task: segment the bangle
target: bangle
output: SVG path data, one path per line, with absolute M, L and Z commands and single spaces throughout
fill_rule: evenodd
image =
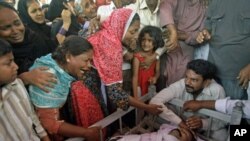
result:
M 66 30 L 62 27 L 61 27 L 58 33 L 62 35 L 66 35 L 67 31 L 68 30 Z

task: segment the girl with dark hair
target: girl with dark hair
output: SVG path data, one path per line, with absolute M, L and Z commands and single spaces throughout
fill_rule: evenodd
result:
M 161 47 L 164 45 L 164 41 L 163 41 L 161 29 L 157 27 L 151 26 L 145 26 L 141 31 L 138 39 L 139 45 L 141 49 L 138 53 L 134 54 L 133 65 L 133 82 L 132 80 L 133 86 L 133 93 L 134 97 L 138 99 L 138 97 L 143 96 L 148 92 L 148 88 L 150 84 L 155 84 L 159 76 L 160 62 L 159 60 L 152 62 L 150 66 L 146 68 L 139 64 L 142 62 L 146 59 L 154 55 L 155 50 L 159 47 Z
M 36 60 L 34 64 L 31 68 L 31 70 L 41 66 L 46 66 L 50 67 L 48 71 L 52 73 L 56 76 L 58 80 L 58 84 L 54 85 L 54 88 L 49 88 L 50 92 L 48 94 L 36 86 L 31 84 L 29 88 L 31 100 L 34 105 L 35 105 L 38 116 L 42 124 L 47 131 L 52 135 L 53 139 L 57 140 L 63 140 L 63 137 L 83 137 L 88 140 L 95 141 L 99 139 L 99 127 L 89 128 L 85 128 L 71 124 L 65 121 L 62 117 L 61 109 L 64 105 L 68 97 L 70 87 L 72 82 L 78 78 L 83 78 L 85 71 L 89 70 L 91 66 L 92 57 L 93 53 L 92 46 L 88 41 L 80 37 L 74 35 L 67 37 L 60 47 L 52 54 L 49 54 Z
M 90 36 L 88 40 L 93 46 L 94 52 L 94 56 L 93 58 L 94 64 L 103 83 L 106 87 L 106 91 L 107 95 L 112 102 L 118 107 L 125 110 L 131 105 L 145 110 L 151 113 L 155 114 L 159 114 L 161 111 L 158 105 L 145 104 L 135 99 L 128 94 L 130 93 L 125 92 L 122 87 L 122 83 L 123 79 L 122 74 L 123 52 L 123 46 L 130 46 L 131 42 L 136 40 L 138 31 L 140 27 L 140 20 L 138 14 L 129 9 L 121 8 L 123 9 L 118 9 L 114 11 L 108 19 L 103 22 L 101 26 L 101 30 Z

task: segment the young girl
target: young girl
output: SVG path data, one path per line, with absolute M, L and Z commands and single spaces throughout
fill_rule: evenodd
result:
M 164 44 L 164 42 L 162 38 L 162 33 L 160 29 L 160 28 L 152 26 L 145 26 L 141 31 L 139 35 L 139 46 L 143 49 L 134 55 L 133 64 L 133 93 L 135 98 L 137 98 L 144 95 L 148 92 L 148 88 L 149 84 L 155 84 L 159 76 L 159 71 L 160 65 L 159 60 L 155 61 L 149 66 L 145 67 L 141 65 L 140 65 L 147 57 L 151 57 L 154 53 L 154 52 L 158 47 L 162 47 Z M 139 86 L 139 91 L 138 89 Z

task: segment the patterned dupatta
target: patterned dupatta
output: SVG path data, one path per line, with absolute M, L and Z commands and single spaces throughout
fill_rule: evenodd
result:
M 121 8 L 123 9 L 118 9 L 114 10 L 110 17 L 103 22 L 101 26 L 101 30 L 88 38 L 88 41 L 93 45 L 94 51 L 94 64 L 97 69 L 102 81 L 103 81 L 105 85 L 113 85 L 111 84 L 122 82 L 122 64 L 123 60 L 122 51 L 122 44 L 121 42 L 124 35 L 125 34 L 128 27 L 129 23 L 134 15 L 134 13 L 129 9 Z

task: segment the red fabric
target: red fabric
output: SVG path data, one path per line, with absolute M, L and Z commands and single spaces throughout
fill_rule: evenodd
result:
M 88 41 L 93 45 L 94 51 L 94 56 L 93 61 L 104 84 L 110 84 L 122 81 L 122 64 L 123 60 L 122 53 L 122 43 L 121 45 L 122 38 L 125 28 L 125 26 L 133 10 L 121 8 L 123 9 L 118 9 L 114 11 L 108 19 L 103 22 L 101 26 L 101 30 L 88 38 Z
M 138 83 L 139 87 L 140 85 L 141 91 L 141 96 L 144 96 L 148 91 L 149 83 L 149 79 L 155 75 L 156 61 L 152 63 L 149 68 L 146 68 L 146 69 L 142 67 L 139 68 L 138 79 L 139 82 Z M 138 53 L 134 54 L 134 58 L 135 56 L 139 61 L 140 62 L 144 62 L 144 57 L 142 56 Z
M 97 7 L 102 6 L 100 5 L 105 5 L 110 4 L 110 0 L 96 0 L 96 3 Z
M 36 111 L 40 121 L 42 125 L 46 130 L 49 134 L 50 139 L 53 141 L 53 140 L 58 141 L 63 141 L 64 139 L 64 137 L 58 134 L 58 131 L 61 126 L 62 125 L 64 121 L 60 119 L 59 109 L 55 108 L 37 108 Z
M 103 111 L 102 113 L 101 107 L 98 102 L 98 101 L 95 97 L 90 91 L 81 81 L 77 81 L 72 84 L 72 88 L 71 91 L 73 108 L 76 115 L 77 126 L 78 125 L 87 128 L 93 124 L 99 121 L 104 118 Z

